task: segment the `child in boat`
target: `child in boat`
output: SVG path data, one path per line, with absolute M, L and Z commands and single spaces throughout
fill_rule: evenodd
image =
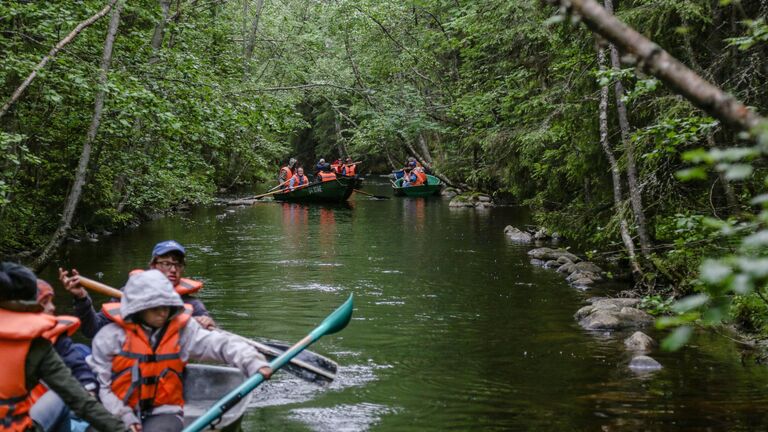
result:
M 76 347 L 70 336 L 79 328 L 79 321 L 76 317 L 66 316 L 57 316 L 55 328 L 44 333 L 44 337 L 50 341 L 54 349 L 77 380 L 91 395 L 95 396 L 97 391 L 97 382 L 96 377 L 86 362 L 84 352 Z M 34 404 L 30 410 L 30 417 L 45 431 L 53 431 L 70 430 L 62 425 L 70 424 L 69 411 L 61 398 L 53 391 L 48 391 L 47 386 L 40 384 L 33 390 Z M 56 307 L 53 303 L 54 291 L 49 283 L 41 279 L 37 279 L 37 302 L 42 308 L 44 314 L 55 316 Z
M 183 422 L 183 373 L 188 360 L 219 361 L 236 367 L 249 376 L 259 372 L 269 379 L 272 371 L 262 354 L 238 336 L 206 330 L 191 317 L 190 307 L 185 305 L 167 278 L 159 270 L 150 270 L 131 276 L 124 289 L 120 303 L 105 304 L 103 310 L 112 323 L 104 327 L 93 340 L 92 356 L 88 357 L 89 364 L 96 373 L 100 386 L 100 397 L 107 410 L 123 419 L 124 424 L 134 430 L 182 431 Z
M 15 263 L 0 263 L 0 353 L 3 359 L 3 366 L 0 370 L 0 432 L 41 431 L 41 426 L 33 421 L 29 414 L 32 403 L 32 390 L 42 381 L 61 398 L 72 411 L 87 421 L 97 430 L 107 432 L 126 430 L 120 421 L 108 413 L 73 377 L 70 371 L 54 350 L 49 340 L 43 335 L 56 327 L 57 321 L 53 316 L 41 313 L 42 309 L 36 300 L 37 290 L 36 276 L 28 269 Z M 50 411 L 45 413 L 54 419 L 63 415 L 60 408 L 57 412 Z
M 185 266 L 185 260 L 186 252 L 184 247 L 173 239 L 158 243 L 153 249 L 149 268 L 161 271 L 170 281 L 185 303 L 193 307 L 192 316 L 204 327 L 210 329 L 215 327 L 215 323 L 201 300 L 192 295 L 202 289 L 203 283 L 182 277 Z M 62 283 L 74 298 L 74 312 L 81 321 L 82 325 L 81 331 L 87 338 L 93 338 L 98 331 L 110 322 L 104 314 L 95 310 L 91 299 L 84 288 L 80 285 L 79 274 L 76 269 L 72 269 L 72 276 L 68 271 L 59 268 L 59 277 Z M 144 270 L 133 270 L 132 274 Z

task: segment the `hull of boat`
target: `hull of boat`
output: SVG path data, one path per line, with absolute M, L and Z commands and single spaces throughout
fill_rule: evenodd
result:
M 442 182 L 436 177 L 427 174 L 428 183 L 424 185 L 402 187 L 402 178 L 392 181 L 393 194 L 396 196 L 423 197 L 437 195 L 439 194 L 442 188 Z
M 312 183 L 302 188 L 291 191 L 275 194 L 274 199 L 278 201 L 297 202 L 324 203 L 341 203 L 347 201 L 355 188 L 357 183 L 362 181 L 361 179 L 348 177 L 340 177 L 335 180 L 323 182 L 318 182 Z

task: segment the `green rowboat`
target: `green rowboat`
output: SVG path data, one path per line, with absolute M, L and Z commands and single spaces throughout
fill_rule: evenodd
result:
M 391 182 L 395 197 L 396 196 L 423 197 L 437 195 L 440 193 L 442 187 L 442 183 L 439 178 L 431 175 L 427 175 L 427 184 L 416 186 L 412 186 L 402 187 L 403 178 L 400 178 Z
M 332 181 L 310 183 L 307 186 L 290 191 L 279 193 L 273 195 L 274 199 L 278 201 L 299 202 L 339 203 L 347 201 L 355 188 L 358 179 L 351 177 L 340 177 Z

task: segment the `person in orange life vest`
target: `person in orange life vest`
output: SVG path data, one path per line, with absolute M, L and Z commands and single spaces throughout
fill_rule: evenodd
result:
M 123 419 L 124 424 L 135 430 L 181 431 L 184 405 L 182 376 L 188 360 L 221 362 L 238 368 L 248 376 L 260 373 L 266 378 L 271 377 L 272 371 L 265 359 L 259 352 L 239 336 L 203 329 L 190 315 L 190 307 L 185 305 L 166 276 L 158 270 L 149 270 L 130 277 L 124 289 L 120 303 L 104 304 L 103 309 L 111 321 L 93 338 L 92 355 L 88 357 L 89 364 L 96 373 L 100 384 L 100 398 L 107 410 Z
M 57 316 L 57 326 L 42 335 L 53 344 L 54 349 L 64 362 L 73 375 L 86 391 L 95 396 L 98 389 L 96 377 L 85 361 L 85 355 L 83 349 L 78 349 L 70 336 L 76 331 L 80 324 L 76 317 L 68 316 Z M 32 392 L 34 399 L 34 404 L 30 410 L 30 417 L 45 431 L 68 431 L 70 426 L 69 411 L 63 401 L 55 392 L 51 391 L 43 384 L 39 384 Z M 44 314 L 55 316 L 56 307 L 53 303 L 54 291 L 49 283 L 41 279 L 37 279 L 37 302 L 42 308 Z
M 192 316 L 205 328 L 215 328 L 215 323 L 201 300 L 192 295 L 203 287 L 203 283 L 182 277 L 185 264 L 186 251 L 182 245 L 173 240 L 166 240 L 155 245 L 149 265 L 149 269 L 156 269 L 165 274 L 176 290 L 182 297 L 183 301 L 193 307 Z M 59 275 L 61 281 L 65 287 L 72 295 L 74 299 L 74 313 L 81 321 L 81 331 L 87 338 L 93 338 L 98 331 L 110 321 L 103 312 L 96 312 L 92 301 L 87 292 L 79 283 L 79 274 L 76 269 L 72 269 L 72 275 L 60 268 Z
M 332 172 L 329 165 L 325 164 L 322 170 L 317 174 L 317 178 L 316 179 L 322 182 L 332 181 L 337 179 L 337 178 L 336 174 Z
M 36 276 L 28 269 L 15 263 L 0 263 L 0 351 L 4 363 L 0 371 L 0 432 L 13 432 L 43 431 L 42 427 L 34 422 L 29 413 L 32 402 L 31 390 L 42 381 L 61 398 L 68 407 L 97 430 L 106 432 L 127 430 L 122 423 L 108 412 L 81 385 L 72 375 L 70 370 L 56 353 L 50 341 L 43 335 L 56 327 L 57 322 L 54 317 L 41 312 L 43 308 L 36 302 L 37 292 Z M 51 417 L 57 417 L 60 413 L 51 412 Z
M 317 177 L 319 176 L 319 173 L 323 171 L 327 164 L 326 165 L 325 159 L 321 158 L 316 165 L 315 168 L 314 176 Z
M 353 163 L 352 159 L 348 157 L 345 163 L 342 167 L 341 174 L 344 176 L 351 177 L 355 177 L 356 175 L 356 164 Z
M 304 175 L 304 171 L 302 167 L 298 167 L 295 175 L 289 180 L 288 189 L 292 191 L 296 188 L 306 186 L 309 182 L 308 178 Z
M 335 161 L 331 163 L 330 167 L 332 172 L 336 174 L 340 174 L 341 170 L 342 164 L 340 159 L 336 159 Z
M 285 186 L 289 179 L 293 176 L 294 172 L 293 173 L 294 168 L 298 161 L 294 158 L 290 158 L 287 166 L 281 167 L 278 177 L 278 181 L 281 188 L 285 188 Z

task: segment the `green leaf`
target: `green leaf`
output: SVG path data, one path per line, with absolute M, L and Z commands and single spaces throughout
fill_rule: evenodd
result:
M 732 268 L 718 260 L 709 259 L 704 261 L 700 267 L 701 278 L 705 283 L 714 284 L 719 284 L 732 274 Z
M 725 172 L 726 179 L 731 180 L 743 180 L 747 178 L 751 175 L 753 171 L 753 167 L 751 165 L 741 164 L 735 164 L 729 166 Z
M 702 306 L 709 301 L 709 296 L 700 292 L 699 294 L 691 295 L 685 297 L 679 300 L 672 305 L 673 310 L 678 313 L 683 313 Z
M 675 351 L 679 349 L 686 344 L 689 340 L 692 334 L 692 327 L 688 326 L 682 326 L 677 328 L 668 336 L 663 340 L 660 347 L 666 351 Z
M 705 180 L 707 177 L 707 173 L 705 169 L 701 167 L 697 167 L 693 168 L 690 168 L 677 171 L 675 175 L 678 179 L 682 181 L 699 180 Z

